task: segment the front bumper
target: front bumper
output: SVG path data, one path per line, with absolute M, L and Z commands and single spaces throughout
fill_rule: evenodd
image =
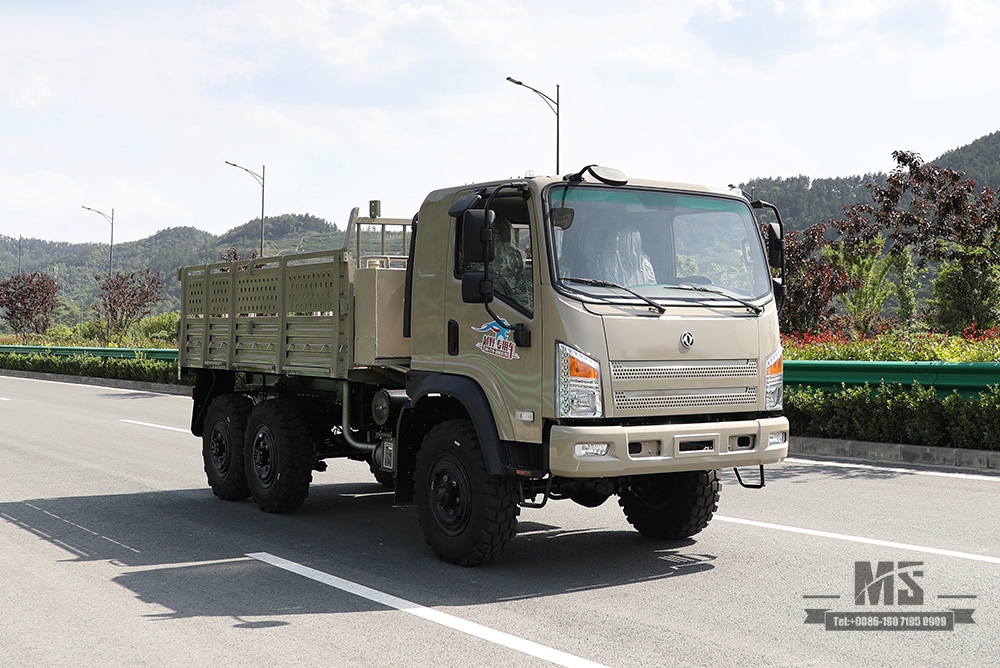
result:
M 780 462 L 787 456 L 789 423 L 785 417 L 776 417 L 745 421 L 637 426 L 552 426 L 549 440 L 549 469 L 552 475 L 575 478 L 610 477 L 762 465 Z M 577 452 L 577 444 L 609 444 L 608 453 L 602 456 L 584 456 Z M 785 434 L 780 443 L 771 444 L 771 434 Z

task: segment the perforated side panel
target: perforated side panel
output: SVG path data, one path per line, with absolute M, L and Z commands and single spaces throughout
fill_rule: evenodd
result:
M 336 266 L 327 264 L 313 267 L 288 267 L 287 272 L 288 295 L 287 300 L 287 311 L 291 313 L 336 313 L 338 309 L 338 271 Z

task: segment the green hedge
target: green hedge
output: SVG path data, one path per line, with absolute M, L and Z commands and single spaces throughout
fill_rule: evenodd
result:
M 809 387 L 785 388 L 784 411 L 789 420 L 792 435 L 858 440 L 864 441 L 993 450 L 1000 450 L 1000 386 L 991 386 L 989 390 L 967 399 L 954 392 L 942 398 L 934 387 L 925 387 L 915 381 L 909 388 L 899 383 L 848 387 L 844 384 L 839 392 L 830 392 Z
M 1000 450 L 1000 384 L 967 400 L 956 392 L 941 398 L 934 387 L 925 387 L 918 383 L 908 386 L 882 383 L 876 389 L 868 385 L 849 387 L 843 384 L 837 393 L 802 386 L 785 388 L 785 412 L 794 435 L 892 443 Z M 0 353 L 0 368 L 71 375 L 171 384 L 179 384 L 176 362 L 147 359 L 108 358 L 86 355 L 65 357 L 43 354 Z
M 0 353 L 0 368 L 38 372 L 170 384 L 179 384 L 177 362 L 140 358 L 108 358 L 89 355 L 76 355 L 65 357 L 43 354 Z

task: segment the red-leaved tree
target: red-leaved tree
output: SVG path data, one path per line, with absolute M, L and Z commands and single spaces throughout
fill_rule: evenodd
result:
M 163 299 L 162 294 L 164 283 L 159 274 L 148 269 L 137 272 L 96 275 L 95 279 L 100 285 L 100 300 L 92 306 L 97 315 L 103 333 L 110 339 L 115 336 L 118 346 L 122 343 L 131 325 L 141 318 L 151 314 L 156 305 Z
M 19 274 L 0 281 L 0 317 L 7 320 L 12 330 L 24 340 L 29 332 L 39 334 L 45 332 L 50 327 L 52 311 L 59 305 L 56 296 L 59 288 L 53 279 L 45 273 L 34 272 L 30 274 Z
M 781 316 L 782 330 L 789 333 L 818 332 L 830 329 L 834 324 L 834 313 L 833 298 L 857 286 L 857 279 L 851 276 L 841 267 L 835 265 L 824 251 L 831 243 L 827 240 L 828 224 L 821 221 L 800 232 L 790 231 L 786 233 L 786 279 L 788 294 Z

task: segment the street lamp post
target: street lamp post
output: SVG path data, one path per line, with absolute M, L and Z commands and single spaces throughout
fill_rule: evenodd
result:
M 109 249 L 109 265 L 108 280 L 112 280 L 113 260 L 113 241 L 114 219 L 114 208 L 111 209 L 111 214 L 110 216 L 98 210 L 85 206 L 81 207 L 85 209 L 97 213 L 106 219 L 111 224 L 111 241 Z M 107 337 L 110 342 L 111 336 L 111 321 L 109 316 L 107 326 Z
M 553 112 L 556 118 L 556 174 L 558 175 L 560 171 L 560 164 L 559 160 L 560 148 L 560 119 L 559 84 L 556 85 L 556 96 L 554 100 L 544 93 L 513 78 L 508 76 L 506 80 L 518 86 L 524 87 L 530 90 L 539 96 Z
M 260 257 L 263 257 L 264 231 L 264 206 L 265 184 L 265 166 L 262 164 L 262 172 L 258 174 L 246 168 L 229 161 L 224 161 L 229 165 L 240 169 L 248 173 L 257 180 L 261 187 L 260 245 Z
M 109 278 L 111 277 L 113 266 L 113 245 L 114 223 L 114 208 L 111 209 L 111 215 L 109 216 L 101 211 L 85 206 L 81 207 L 85 209 L 97 213 L 106 219 L 111 224 L 111 241 L 109 251 Z

